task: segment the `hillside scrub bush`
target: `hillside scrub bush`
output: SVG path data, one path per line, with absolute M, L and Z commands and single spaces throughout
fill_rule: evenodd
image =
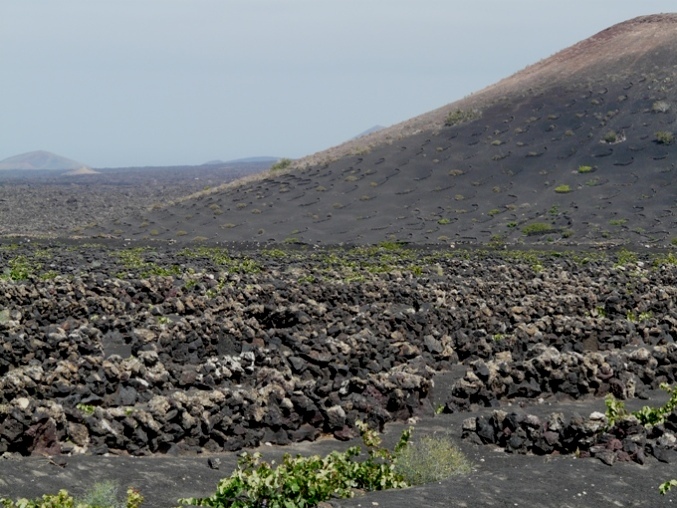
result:
M 270 171 L 280 171 L 286 169 L 290 167 L 292 163 L 292 160 L 288 158 L 282 158 L 275 163 L 270 167 Z
M 652 105 L 652 112 L 657 113 L 664 113 L 670 110 L 670 105 L 671 104 L 666 101 L 662 100 L 657 100 L 659 101 L 655 101 Z
M 449 113 L 445 121 L 445 126 L 454 126 L 469 122 L 473 120 L 477 119 L 481 117 L 481 111 L 477 109 L 465 110 L 458 109 Z
M 558 186 L 554 189 L 556 193 L 568 193 L 572 191 L 571 187 L 568 185 L 564 184 Z
M 589 173 L 593 171 L 593 167 L 588 165 L 580 165 L 578 169 L 578 173 L 585 174 L 585 173 Z
M 659 131 L 655 133 L 656 143 L 661 144 L 667 145 L 672 144 L 674 140 L 674 136 L 672 132 L 666 131 Z

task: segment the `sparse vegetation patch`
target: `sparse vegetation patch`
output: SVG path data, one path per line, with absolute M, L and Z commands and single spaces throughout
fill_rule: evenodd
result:
M 482 115 L 481 111 L 477 109 L 465 110 L 458 109 L 449 113 L 445 121 L 445 125 L 450 126 L 454 126 L 469 122 L 477 119 L 481 117 Z
M 655 133 L 655 139 L 658 144 L 669 145 L 673 143 L 674 139 L 674 134 L 669 131 L 659 131 Z
M 536 222 L 523 226 L 522 231 L 526 236 L 530 236 L 546 234 L 555 232 L 556 230 L 551 224 L 540 222 Z

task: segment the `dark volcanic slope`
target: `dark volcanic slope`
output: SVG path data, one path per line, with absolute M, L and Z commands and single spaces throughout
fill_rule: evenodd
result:
M 138 238 L 285 241 L 316 243 L 402 241 L 419 243 L 460 242 L 542 242 L 667 244 L 677 235 L 675 167 L 677 145 L 671 139 L 677 116 L 677 14 L 638 18 L 612 27 L 466 99 L 385 130 L 299 161 L 296 170 L 191 198 L 176 205 L 126 219 L 124 235 Z M 111 234 L 114 228 L 100 227 L 89 232 Z

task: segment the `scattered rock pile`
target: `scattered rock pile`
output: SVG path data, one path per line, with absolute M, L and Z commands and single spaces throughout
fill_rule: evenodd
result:
M 536 343 L 529 352 L 529 359 L 514 361 L 510 352 L 498 353 L 492 361 L 479 359 L 470 363 L 470 369 L 452 386 L 450 398 L 446 405 L 448 411 L 467 409 L 470 405 L 495 406 L 499 400 L 519 398 L 536 398 L 547 395 L 561 393 L 576 398 L 588 395 L 603 396 L 609 392 L 622 400 L 645 394 L 646 390 L 658 388 L 662 383 L 674 383 L 677 376 L 677 344 L 671 343 L 666 345 L 599 352 L 578 353 L 573 351 L 561 352 L 554 347 Z
M 676 266 L 664 264 L 655 268 L 635 263 L 620 268 L 607 258 L 584 263 L 572 257 L 509 258 L 510 254 L 460 254 L 403 250 L 281 251 L 277 249 L 232 253 L 219 249 L 126 248 L 87 244 L 79 247 L 14 245 L 0 250 L 1 265 L 6 267 L 0 290 L 0 453 L 124 453 L 137 454 L 235 450 L 265 442 L 283 444 L 329 434 L 343 440 L 354 435 L 354 422 L 360 418 L 375 426 L 430 410 L 433 374 L 462 364 L 468 371 L 451 386 L 436 386 L 449 412 L 477 404 L 494 405 L 506 398 L 535 397 L 549 393 L 631 396 L 675 379 L 677 320 Z

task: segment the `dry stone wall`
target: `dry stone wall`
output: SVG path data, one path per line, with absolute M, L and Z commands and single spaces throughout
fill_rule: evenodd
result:
M 613 393 L 626 398 L 675 379 L 677 323 L 676 267 L 670 263 L 618 266 L 608 257 L 585 261 L 573 256 L 510 257 L 506 254 L 437 252 L 381 248 L 326 251 L 263 249 L 248 252 L 160 247 L 133 250 L 126 246 L 21 246 L 0 248 L 5 277 L 0 283 L 0 454 L 117 453 L 142 454 L 234 450 L 266 442 L 282 444 L 330 435 L 343 439 L 353 437 L 355 420 L 362 419 L 377 427 L 430 411 L 432 390 L 448 412 L 495 405 L 506 399 L 561 394 L 572 397 Z M 467 371 L 448 386 L 433 386 L 433 375 L 460 367 Z

